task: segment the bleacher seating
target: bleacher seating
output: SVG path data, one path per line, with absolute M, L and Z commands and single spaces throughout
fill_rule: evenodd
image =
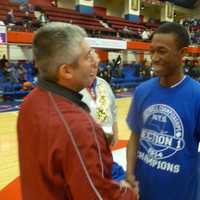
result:
M 130 66 L 124 66 L 122 70 L 122 76 L 120 77 L 113 77 L 112 76 L 111 81 L 110 83 L 113 89 L 116 90 L 114 89 L 130 88 L 134 88 L 140 84 L 140 83 L 144 81 L 144 78 L 136 76 L 135 75 L 133 68 Z
M 50 20 L 51 21 L 59 21 L 66 22 L 82 26 L 84 28 L 89 31 L 94 30 L 100 31 L 106 33 L 115 33 L 115 30 L 112 30 L 103 26 L 95 16 L 95 15 L 88 14 L 84 14 L 77 12 L 79 11 L 72 10 L 65 8 L 60 8 L 46 7 L 42 7 L 42 8 L 45 12 Z
M 22 18 L 23 17 L 25 16 L 25 13 L 21 12 L 19 9 L 19 5 L 17 4 L 2 2 L 0 2 L 0 21 L 3 21 L 4 20 L 7 13 L 10 9 L 13 9 L 14 10 L 14 14 L 16 18 L 16 21 L 20 21 Z M 29 13 L 31 14 L 29 15 L 32 19 L 32 21 L 35 21 L 36 19 L 33 13 Z
M 4 77 L 2 72 L 0 69 L 0 88 L 1 98 L 2 96 L 4 100 L 9 100 L 20 99 L 26 96 L 30 91 L 31 90 L 23 90 L 23 83 L 18 82 L 17 84 L 12 78 L 8 78 L 8 80 Z M 33 83 L 34 82 L 35 72 L 34 67 L 32 63 L 24 63 L 23 66 L 26 72 L 25 75 L 25 81 Z M 11 62 L 10 67 L 13 67 L 13 65 Z
M 98 16 L 94 14 L 83 14 L 71 9 L 64 8 L 60 8 L 44 6 L 39 6 L 45 13 L 50 21 L 58 21 L 70 23 L 79 25 L 84 28 L 90 33 L 94 31 L 100 31 L 101 36 L 109 36 L 109 34 L 113 34 L 114 37 L 117 32 L 122 32 L 125 25 L 131 30 L 137 33 L 138 31 L 142 32 L 146 28 L 145 24 L 141 23 L 135 23 L 124 19 L 120 17 L 108 16 Z M 137 86 L 143 79 L 139 77 L 134 76 L 132 69 L 128 67 L 124 67 L 123 72 L 123 77 L 119 78 L 111 78 L 111 85 L 114 89 L 117 88 L 128 88 Z M 11 98 L 9 99 L 19 98 L 23 97 L 28 94 L 28 91 L 22 91 L 22 84 L 6 82 L 2 82 L 4 83 L 0 83 L 0 86 L 3 92 L 4 99 Z M 19 5 L 11 3 L 0 2 L 0 20 L 4 20 L 6 15 L 8 11 L 12 8 L 17 21 L 21 20 L 25 14 L 19 10 Z M 26 81 L 33 82 L 34 76 L 34 72 L 32 66 L 28 64 L 24 64 L 24 68 L 26 69 Z M 36 19 L 33 13 L 30 15 L 34 23 Z M 102 21 L 108 25 L 106 28 L 100 21 Z
M 100 31 L 105 35 L 109 35 L 116 36 L 116 32 L 123 32 L 123 28 L 126 26 L 132 31 L 137 34 L 137 33 L 141 32 L 146 28 L 154 28 L 155 30 L 156 25 L 151 24 L 135 23 L 116 16 L 107 16 L 91 14 L 84 14 L 74 10 L 66 8 L 59 8 L 47 6 L 40 6 L 41 9 L 44 10 L 50 21 L 58 21 L 70 23 L 79 25 L 89 31 L 95 30 Z M 5 18 L 5 16 L 10 9 L 14 9 L 14 14 L 16 18 L 16 21 L 20 21 L 25 14 L 20 11 L 19 9 L 19 5 L 17 4 L 4 2 L 0 2 L 0 19 L 2 22 Z M 102 25 L 99 20 L 102 20 L 110 26 L 110 29 L 108 26 L 108 28 Z M 33 22 L 35 22 L 37 18 L 33 15 L 35 14 L 30 14 L 31 17 Z

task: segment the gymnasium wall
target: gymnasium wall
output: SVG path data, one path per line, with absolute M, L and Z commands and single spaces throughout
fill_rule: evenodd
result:
M 197 7 L 193 10 L 193 16 L 197 17 L 195 18 L 200 18 L 200 2 L 199 2 Z
M 15 45 L 11 45 L 10 44 L 9 49 L 10 60 L 27 60 L 32 61 L 33 59 L 32 50 L 32 46 L 21 46 Z
M 116 52 L 112 52 L 112 51 L 108 53 L 108 60 L 111 61 L 114 59 L 115 59 L 119 56 L 117 55 L 120 55 L 122 59 L 123 57 L 122 52 L 118 51 Z M 122 61 L 123 63 L 123 60 Z
M 0 56 L 1 58 L 4 53 L 8 57 L 9 54 L 9 59 L 12 60 L 27 60 L 31 61 L 33 60 L 32 49 L 31 45 L 29 46 L 30 45 L 22 46 L 16 45 L 12 44 L 14 45 L 9 45 L 8 50 L 5 45 L 1 45 L 0 48 Z
M 30 3 L 38 5 L 42 5 L 46 6 L 51 4 L 52 0 L 0 0 L 6 2 L 22 3 L 30 2 Z
M 143 21 L 146 22 L 148 21 L 150 17 L 156 19 L 160 19 L 161 15 L 161 8 L 157 6 L 148 6 L 146 4 L 144 10 L 141 11 L 141 15 L 142 15 L 144 16 Z
M 49 6 L 51 5 L 52 0 L 29 0 L 29 2 L 36 5 Z
M 118 16 L 123 17 L 124 11 L 124 4 L 125 6 L 124 0 L 94 0 L 94 4 L 95 6 L 106 7 L 107 11 L 107 15 L 116 16 Z
M 136 61 L 136 57 L 137 53 L 132 51 L 130 51 L 126 50 L 122 52 L 123 57 L 122 55 L 123 61 L 123 62 L 127 64 L 128 62 L 129 64 L 132 63 L 134 61 Z
M 58 3 L 58 7 L 67 8 L 75 10 L 75 0 L 66 0 L 68 1 L 64 0 L 59 0 Z

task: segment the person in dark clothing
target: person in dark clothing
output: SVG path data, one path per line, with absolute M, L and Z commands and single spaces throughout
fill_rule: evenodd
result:
M 3 54 L 2 58 L 0 60 L 0 69 L 6 68 L 5 67 L 5 66 L 8 61 L 8 59 L 7 59 L 5 54 Z
M 16 24 L 16 20 L 14 14 L 13 9 L 10 9 L 6 16 L 5 15 L 5 20 L 4 21 L 5 25 L 15 25 Z
M 24 27 L 27 31 L 31 31 L 32 25 L 32 18 L 29 13 L 30 12 L 25 12 L 25 14 L 22 18 L 22 23 Z

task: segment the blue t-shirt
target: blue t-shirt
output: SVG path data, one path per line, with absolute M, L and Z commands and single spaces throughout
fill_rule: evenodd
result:
M 140 135 L 139 147 L 138 152 L 138 157 L 135 174 L 139 182 L 141 200 L 195 200 L 197 189 L 197 170 L 198 144 L 200 136 L 200 84 L 189 77 L 186 77 L 181 83 L 174 87 L 169 88 L 160 86 L 159 78 L 154 78 L 140 85 L 135 91 L 133 100 L 128 115 L 127 121 L 130 128 L 134 133 Z

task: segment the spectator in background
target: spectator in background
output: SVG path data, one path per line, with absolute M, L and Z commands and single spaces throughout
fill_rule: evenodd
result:
M 8 63 L 8 59 L 7 59 L 5 54 L 3 54 L 2 58 L 0 60 L 0 69 L 2 69 L 6 67 L 6 63 Z
M 140 72 L 140 76 L 145 79 L 147 79 L 151 78 L 151 74 L 152 68 L 150 62 L 146 60 L 144 60 L 144 61 L 140 70 L 142 70 Z
M 97 56 L 97 62 L 96 67 L 91 74 L 91 80 L 87 88 L 84 89 L 79 92 L 83 95 L 83 97 L 82 101 L 86 103 L 90 109 L 92 117 L 93 117 L 98 124 L 100 124 L 104 131 L 107 140 L 109 145 L 111 144 L 114 145 L 117 143 L 118 139 L 118 135 L 117 116 L 117 108 L 116 104 L 115 97 L 110 86 L 106 81 L 99 77 L 97 77 L 99 59 Z
M 16 68 L 17 70 L 18 77 L 19 83 L 22 83 L 26 81 L 26 71 L 22 63 L 16 66 L 18 67 Z
M 0 26 L 4 26 L 5 24 L 5 22 L 1 20 L 0 21 Z
M 115 96 L 109 84 L 103 79 L 97 76 L 97 73 L 99 69 L 98 63 L 98 58 L 97 56 L 97 61 L 96 68 L 94 68 L 92 73 L 91 74 L 91 81 L 87 88 L 84 89 L 79 92 L 83 95 L 82 101 L 86 103 L 90 109 L 90 113 L 97 123 L 100 124 L 104 132 L 105 137 L 108 143 L 108 144 L 113 146 L 117 143 L 118 139 L 118 135 L 117 114 L 117 108 Z M 123 168 L 115 162 L 113 164 L 112 171 L 112 175 L 113 179 L 119 181 L 124 179 L 125 178 L 125 174 Z
M 109 84 L 111 80 L 111 71 L 112 67 L 108 60 L 106 62 L 106 66 L 101 70 L 98 71 L 98 76 L 102 78 L 108 82 Z
M 55 0 L 51 2 L 51 6 L 53 7 L 57 7 L 57 0 Z
M 44 25 L 49 22 L 48 16 L 47 15 L 45 11 L 43 12 L 42 12 L 39 18 L 40 21 L 42 25 Z
M 133 66 L 134 75 L 137 77 L 140 77 L 140 73 L 142 66 L 142 65 L 143 64 L 139 63 L 136 62 L 132 64 Z
M 131 35 L 132 33 L 133 35 L 133 31 L 131 30 L 125 25 L 122 31 L 123 31 L 123 33 L 124 37 L 128 37 L 128 39 Z
M 27 11 L 26 11 L 24 16 L 22 18 L 22 24 L 24 27 L 26 31 L 31 31 L 32 27 L 32 17 L 31 17 L 29 12 Z
M 5 54 L 3 54 L 2 58 L 0 60 L 0 70 L 3 75 L 4 80 L 9 80 L 9 74 L 8 63 L 8 59 L 7 59 Z
M 123 29 L 124 32 L 127 33 L 132 33 L 132 31 L 125 25 Z
M 30 3 L 27 4 L 26 2 L 25 4 L 21 4 L 19 8 L 20 11 L 26 13 L 26 12 L 30 13 L 34 13 L 35 9 L 33 5 Z
M 117 39 L 121 39 L 120 33 L 117 31 L 116 33 L 116 37 Z
M 115 62 L 115 66 L 120 65 L 122 61 L 121 55 L 117 55 L 119 56 L 117 57 Z
M 101 74 L 101 77 L 109 83 L 110 83 L 111 79 L 111 70 L 107 68 L 103 69 L 103 70 Z
M 192 66 L 190 72 L 191 77 L 195 79 L 196 80 L 200 81 L 200 68 L 199 64 L 197 60 L 194 60 L 192 64 Z
M 6 13 L 5 20 L 4 21 L 5 25 L 10 26 L 14 26 L 16 23 L 16 19 L 15 18 L 13 9 L 10 9 L 7 14 Z
M 49 22 L 48 16 L 46 15 L 45 11 L 41 9 L 41 11 L 38 11 L 39 13 L 37 16 L 36 24 L 33 26 L 40 27 L 44 25 L 48 22 Z
M 11 81 L 13 83 L 19 83 L 19 76 L 17 68 L 18 68 L 18 64 L 16 63 L 12 63 L 11 66 L 11 73 L 10 71 Z
M 112 73 L 111 73 L 113 77 L 120 78 L 124 77 L 123 72 L 123 65 L 121 55 L 117 55 L 119 56 L 117 58 L 112 60 Z
M 23 81 L 22 87 L 20 91 L 31 91 L 33 88 L 33 84 L 31 82 L 27 81 L 25 81 L 24 83 Z
M 142 39 L 145 40 L 149 40 L 150 36 L 150 32 L 148 30 L 144 30 L 141 35 Z

